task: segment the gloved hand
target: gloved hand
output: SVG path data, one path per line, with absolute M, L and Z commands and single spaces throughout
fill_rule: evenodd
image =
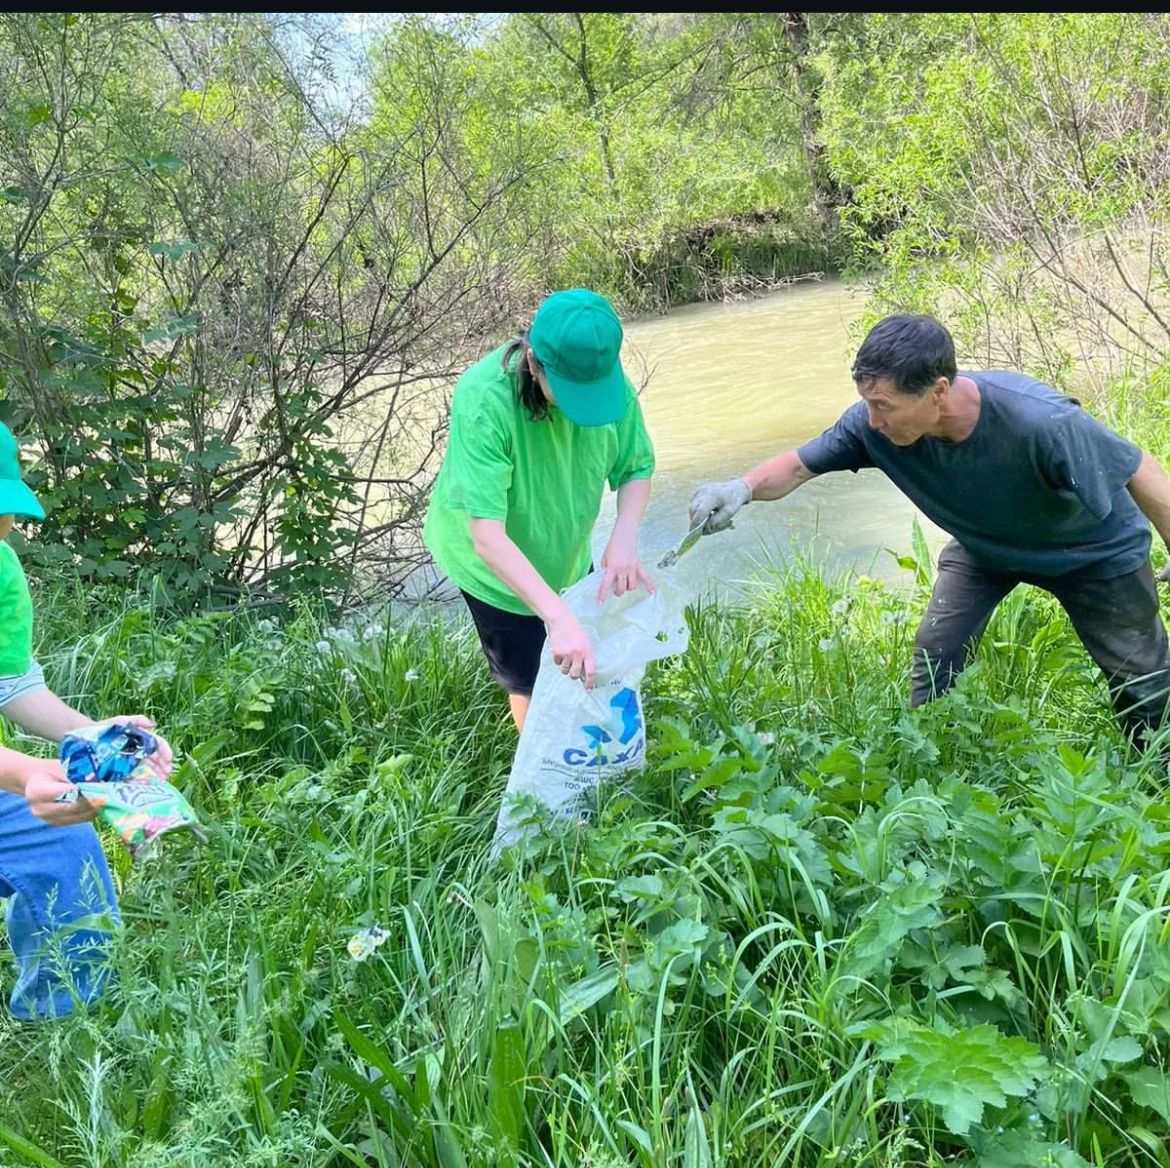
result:
M 751 501 L 751 490 L 741 478 L 721 483 L 709 484 L 699 487 L 692 496 L 689 506 L 690 526 L 695 526 L 704 516 L 709 514 L 705 529 L 706 534 L 731 528 L 733 518 L 740 509 Z
M 1164 583 L 1170 583 L 1170 563 L 1155 575 L 1156 581 Z

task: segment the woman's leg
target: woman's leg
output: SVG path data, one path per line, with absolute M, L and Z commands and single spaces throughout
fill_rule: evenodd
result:
M 495 607 L 464 592 L 463 596 L 473 619 L 492 676 L 507 693 L 512 716 L 518 731 L 523 729 L 546 638 L 544 623 L 534 615 L 515 614 Z
M 21 1018 L 65 1016 L 79 1003 L 90 1003 L 100 995 L 108 976 L 107 960 L 112 926 L 120 920 L 112 882 L 98 836 L 90 824 L 67 827 L 50 826 L 32 814 L 26 801 L 14 794 L 0 793 L 0 897 L 8 897 L 8 937 L 17 959 L 18 979 L 11 997 L 12 1013 Z

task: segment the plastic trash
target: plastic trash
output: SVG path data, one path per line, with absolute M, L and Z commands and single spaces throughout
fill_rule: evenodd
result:
M 641 589 L 597 603 L 602 573 L 598 570 L 569 588 L 562 597 L 582 625 L 594 648 L 596 678 L 593 690 L 560 672 L 546 643 L 532 697 L 506 788 L 492 847 L 493 857 L 529 833 L 539 819 L 527 804 L 534 798 L 556 817 L 574 818 L 589 817 L 598 785 L 619 779 L 644 766 L 646 738 L 641 685 L 647 663 L 683 652 L 688 646 L 689 632 L 685 619 L 685 599 L 671 578 L 658 576 L 653 596 Z
M 69 780 L 78 786 L 67 798 L 83 797 L 100 808 L 99 819 L 115 830 L 135 861 L 153 855 L 156 840 L 164 833 L 185 827 L 201 839 L 206 838 L 193 809 L 179 790 L 158 776 L 146 760 L 156 748 L 155 736 L 130 724 L 111 723 L 83 727 L 62 737 L 59 757 Z

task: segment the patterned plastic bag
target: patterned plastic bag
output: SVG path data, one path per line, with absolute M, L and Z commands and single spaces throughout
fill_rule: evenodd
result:
M 59 756 L 67 777 L 78 788 L 63 798 L 74 799 L 80 795 L 100 808 L 99 818 L 116 831 L 134 860 L 142 860 L 154 853 L 155 841 L 167 831 L 189 829 L 200 839 L 206 838 L 195 813 L 181 791 L 159 777 L 146 760 L 158 746 L 153 734 L 128 724 L 112 723 L 79 728 L 61 739 Z

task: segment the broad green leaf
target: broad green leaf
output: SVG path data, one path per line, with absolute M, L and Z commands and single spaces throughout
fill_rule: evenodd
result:
M 1166 1124 L 1170 1126 L 1170 1075 L 1158 1068 L 1144 1067 L 1136 1071 L 1122 1073 L 1122 1077 L 1129 1085 L 1130 1095 L 1139 1106 L 1146 1107 L 1156 1112 Z
M 911 1022 L 892 1022 L 867 1029 L 869 1034 L 879 1039 L 879 1057 L 895 1063 L 887 1087 L 887 1097 L 894 1101 L 923 1100 L 937 1106 L 949 1131 L 962 1135 L 982 1119 L 985 1105 L 1005 1107 L 1008 1097 L 1026 1096 L 1047 1073 L 1049 1064 L 1037 1047 L 1023 1039 L 1003 1036 L 995 1027 L 985 1024 L 946 1035 Z
M 654 899 L 662 896 L 664 886 L 661 878 L 653 875 L 632 877 L 619 881 L 615 888 L 616 895 L 625 903 L 644 898 Z
M 653 1155 L 653 1145 L 649 1134 L 641 1127 L 626 1119 L 618 1119 L 615 1125 L 625 1132 L 635 1142 L 642 1151 L 648 1155 Z
M 615 966 L 607 966 L 569 986 L 560 996 L 558 1016 L 562 1025 L 599 1002 L 617 987 L 619 975 Z
M 713 1168 L 713 1160 L 702 1112 L 693 1094 L 693 1087 L 687 1086 L 686 1095 L 690 1099 L 684 1136 L 683 1168 Z
M 404 1100 L 411 1098 L 411 1089 L 407 1080 L 400 1070 L 395 1066 L 387 1052 L 369 1039 L 344 1014 L 336 1014 L 335 1019 L 337 1026 L 355 1054 L 369 1066 L 380 1073 Z
M 900 885 L 877 902 L 848 941 L 842 961 L 842 971 L 857 977 L 867 977 L 898 952 L 904 938 L 915 929 L 932 927 L 943 919 L 938 904 L 942 897 L 942 891 L 926 880 Z
M 1037 1140 L 1023 1132 L 1011 1132 L 994 1140 L 982 1150 L 973 1163 L 972 1168 L 1030 1168 L 1041 1165 L 1047 1168 L 1092 1168 L 1091 1164 L 1070 1148 L 1062 1144 Z
M 524 1080 L 526 1071 L 523 1034 L 516 1022 L 507 1022 L 497 1027 L 493 1036 L 488 1075 L 488 1113 L 491 1130 L 504 1149 L 511 1154 L 511 1162 L 515 1163 L 519 1153 L 524 1124 Z
M 435 1123 L 433 1127 L 434 1142 L 436 1155 L 441 1168 L 466 1168 L 466 1159 L 448 1122 L 444 1121 Z
M 692 952 L 706 940 L 710 931 L 708 926 L 698 921 L 687 919 L 673 923 L 656 936 L 655 941 L 658 952 L 663 958 L 674 954 Z
M 39 1168 L 66 1168 L 61 1162 L 0 1122 L 0 1141 L 8 1146 L 11 1150 Z

